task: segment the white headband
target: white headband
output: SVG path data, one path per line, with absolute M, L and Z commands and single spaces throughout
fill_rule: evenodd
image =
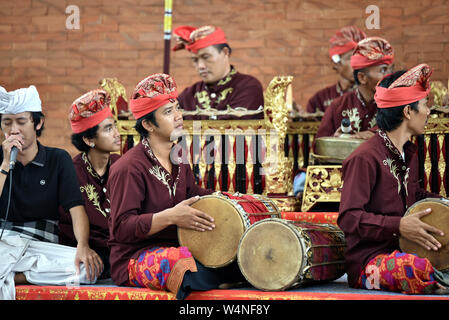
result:
M 39 94 L 35 86 L 32 85 L 27 88 L 21 88 L 13 91 L 7 92 L 4 88 L 0 86 L 0 114 L 16 114 L 24 112 L 41 112 L 42 110 L 41 101 L 39 97 Z

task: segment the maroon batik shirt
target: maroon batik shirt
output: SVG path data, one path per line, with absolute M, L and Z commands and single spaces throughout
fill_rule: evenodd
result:
M 346 246 L 345 256 L 349 285 L 355 287 L 362 270 L 371 259 L 380 254 L 392 252 L 399 249 L 399 222 L 408 208 L 417 201 L 429 197 L 439 197 L 439 195 L 428 192 L 420 187 L 418 173 L 417 146 L 408 141 L 404 146 L 404 153 L 405 161 L 399 151 L 393 144 L 384 131 L 379 130 L 375 135 L 359 147 L 344 161 L 342 170 L 343 186 L 337 224 L 345 232 Z
M 340 87 L 338 83 L 327 87 L 315 93 L 309 100 L 306 109 L 307 113 L 314 113 L 318 111 L 324 112 L 332 103 L 335 99 L 341 96 L 345 93 L 351 91 L 355 89 L 355 87 L 350 87 L 347 91 L 343 91 Z
M 196 83 L 190 87 L 184 89 L 178 98 L 181 108 L 185 111 L 195 111 L 216 110 L 223 113 L 217 116 L 197 115 L 184 115 L 184 120 L 233 120 L 256 119 L 264 119 L 263 109 L 264 105 L 263 88 L 259 80 L 252 76 L 239 73 L 232 65 L 230 73 L 226 77 L 215 83 L 211 84 L 207 84 L 202 81 Z M 258 110 L 262 111 L 255 114 L 239 117 L 227 114 L 229 109 L 254 111 Z
M 195 184 L 195 180 L 189 164 L 173 164 L 172 173 L 168 172 L 160 163 L 153 153 L 147 139 L 143 139 L 141 143 L 129 150 L 112 166 L 108 183 L 108 190 L 110 190 L 111 210 L 109 222 L 110 237 L 109 241 L 110 249 L 111 276 L 116 285 L 129 285 L 128 266 L 129 260 L 137 258 L 142 251 L 155 247 L 175 247 L 179 246 L 177 235 L 177 227 L 172 225 L 149 237 L 147 235 L 151 229 L 153 215 L 166 209 L 173 207 L 182 201 L 195 196 L 210 194 L 214 191 L 201 188 Z
M 95 250 L 100 249 L 108 251 L 107 242 L 109 238 L 108 222 L 108 218 L 110 210 L 110 202 L 106 194 L 106 185 L 108 178 L 110 166 L 121 157 L 116 154 L 111 154 L 109 160 L 106 170 L 103 176 L 99 176 L 88 159 L 87 154 L 83 152 L 74 157 L 73 161 L 81 191 L 85 204 L 85 208 L 89 221 L 90 232 L 89 233 L 89 246 Z M 60 233 L 60 243 L 65 245 L 76 246 L 77 242 L 74 235 L 72 221 L 69 213 L 60 212 L 60 221 L 59 225 Z
M 348 118 L 351 123 L 351 134 L 372 129 L 377 128 L 376 118 L 377 110 L 377 106 L 374 100 L 370 101 L 369 103 L 365 103 L 357 88 L 356 90 L 345 93 L 342 97 L 336 98 L 330 106 L 326 109 L 315 138 L 329 136 L 333 136 L 335 132 L 341 125 L 341 123 L 344 118 Z

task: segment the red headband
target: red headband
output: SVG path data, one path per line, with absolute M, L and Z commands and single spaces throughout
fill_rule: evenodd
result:
M 100 89 L 96 89 L 88 92 L 74 101 L 70 109 L 69 118 L 72 130 L 75 134 L 83 132 L 97 125 L 107 118 L 114 117 L 109 106 L 110 102 L 110 95 L 105 91 Z
M 337 31 L 329 40 L 329 56 L 332 60 L 332 56 L 336 55 L 340 55 L 352 50 L 356 48 L 358 42 L 366 38 L 366 34 L 362 30 L 355 26 L 346 26 Z
M 179 96 L 176 90 L 168 94 L 161 94 L 151 98 L 147 97 L 143 97 L 136 99 L 131 99 L 130 102 L 129 107 L 133 114 L 136 120 L 146 115 L 170 102 L 171 99 L 175 99 Z
M 351 67 L 355 70 L 363 69 L 369 67 L 385 64 L 389 65 L 393 63 L 394 59 L 394 57 L 389 55 L 383 57 L 377 60 L 372 60 L 362 55 L 356 54 L 351 57 Z
M 85 131 L 97 125 L 107 118 L 112 117 L 113 117 L 113 115 L 110 108 L 108 107 L 107 107 L 102 110 L 98 112 L 87 118 L 80 118 L 77 120 L 72 120 L 71 122 L 71 126 L 73 133 L 80 133 Z M 74 105 L 72 107 L 75 111 L 76 106 Z
M 378 37 L 371 37 L 362 40 L 358 43 L 351 58 L 351 67 L 355 70 L 357 70 L 382 64 L 392 64 L 394 57 L 394 53 L 393 49 L 389 43 L 385 39 Z
M 329 49 L 329 57 L 332 58 L 332 56 L 336 55 L 340 55 L 345 53 L 349 51 L 354 49 L 357 45 L 357 43 L 353 41 L 349 41 L 351 42 L 348 42 L 343 45 L 339 46 L 335 46 Z
M 424 90 L 420 84 L 417 84 L 411 87 L 401 87 L 390 89 L 382 87 L 376 87 L 375 100 L 378 108 L 387 108 L 401 106 L 406 105 L 413 102 L 418 101 L 429 95 L 430 88 Z
M 391 84 L 388 88 L 377 86 L 375 95 L 374 97 L 378 108 L 387 108 L 401 106 L 418 101 L 428 96 L 430 89 L 429 79 L 432 72 L 431 68 L 426 64 L 420 64 L 405 73 Z
M 176 45 L 173 49 L 174 51 L 186 48 L 189 51 L 196 53 L 201 49 L 212 45 L 228 43 L 224 31 L 220 28 L 211 26 L 207 26 L 196 28 L 189 26 L 180 26 L 173 31 L 180 39 L 184 43 Z

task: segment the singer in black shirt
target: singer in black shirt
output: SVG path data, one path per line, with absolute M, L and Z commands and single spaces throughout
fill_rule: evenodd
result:
M 68 211 L 72 217 L 74 233 L 78 243 L 76 250 L 75 265 L 78 271 L 82 262 L 85 266 L 88 279 L 93 280 L 102 272 L 103 264 L 97 253 L 90 248 L 88 243 L 89 233 L 89 224 L 72 160 L 69 154 L 61 149 L 47 147 L 40 144 L 37 139 L 42 132 L 44 121 L 43 113 L 26 111 L 22 112 L 2 110 L 2 104 L 5 100 L 8 109 L 8 93 L 1 95 L 6 91 L 0 92 L 0 125 L 5 138 L 2 144 L 0 158 L 1 167 L 0 180 L 0 210 L 1 228 L 5 227 L 5 234 L 15 234 L 35 240 L 58 243 L 58 232 L 59 206 Z M 17 161 L 14 169 L 10 170 L 10 155 L 13 147 L 18 148 Z M 12 174 L 12 190 L 9 211 L 6 223 L 4 223 L 8 201 L 10 180 Z M 17 273 L 15 279 L 16 283 L 26 282 L 26 279 L 20 277 Z
M 15 167 L 12 172 L 12 194 L 8 221 L 13 222 L 29 222 L 43 219 L 54 220 L 59 220 L 59 214 L 58 209 L 60 205 L 67 212 L 72 208 L 79 205 L 84 205 L 72 160 L 69 154 L 64 150 L 56 148 L 47 147 L 37 142 L 38 150 L 37 154 L 33 160 L 25 166 L 19 161 L 16 162 Z M 5 213 L 8 198 L 10 173 L 8 174 L 0 199 L 0 218 L 5 219 Z M 0 159 L 3 163 L 3 152 L 1 149 Z M 36 239 L 44 241 L 47 239 Z

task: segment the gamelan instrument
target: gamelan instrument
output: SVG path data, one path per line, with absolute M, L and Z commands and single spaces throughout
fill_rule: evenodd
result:
M 340 164 L 359 146 L 367 140 L 348 137 L 320 137 L 315 139 L 315 148 L 313 156 L 319 163 L 325 163 Z
M 426 258 L 431 262 L 432 266 L 439 270 L 444 270 L 449 268 L 449 200 L 441 198 L 428 198 L 418 201 L 408 208 L 403 217 L 411 215 L 429 208 L 433 211 L 420 219 L 422 221 L 439 229 L 444 232 L 444 237 L 437 234 L 431 234 L 435 239 L 441 243 L 442 247 L 437 250 L 439 251 L 428 250 L 413 242 L 402 237 L 399 238 L 399 244 L 402 251 L 408 253 L 412 253 L 422 258 Z
M 264 196 L 256 194 L 243 194 L 237 193 L 233 194 L 225 192 L 217 192 L 212 195 L 203 196 L 191 206 L 213 217 L 215 226 L 214 230 L 201 232 L 189 229 L 178 228 L 178 239 L 181 246 L 186 246 L 195 258 L 202 264 L 207 267 L 217 268 L 226 266 L 235 261 L 239 242 L 245 230 L 258 221 L 269 218 L 280 217 L 280 212 L 274 201 Z
M 237 259 L 240 270 L 248 282 L 258 289 L 266 291 L 278 291 L 293 288 L 307 283 L 323 281 L 330 281 L 340 278 L 345 272 L 345 265 L 344 256 L 345 242 L 344 233 L 338 227 L 328 224 L 316 224 L 273 218 L 257 222 L 246 230 L 239 244 Z

